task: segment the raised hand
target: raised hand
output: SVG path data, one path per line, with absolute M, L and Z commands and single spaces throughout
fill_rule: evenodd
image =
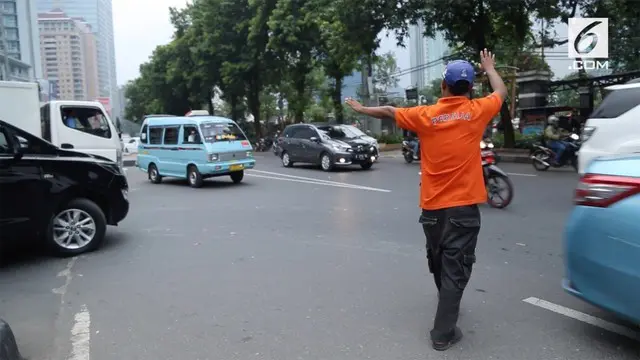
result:
M 495 55 L 485 48 L 485 49 L 480 52 L 480 58 L 481 70 L 486 71 L 495 69 Z

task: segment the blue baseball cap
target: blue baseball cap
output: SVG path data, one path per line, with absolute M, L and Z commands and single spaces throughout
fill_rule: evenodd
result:
M 448 63 L 443 74 L 443 78 L 446 84 L 453 86 L 456 82 L 461 81 L 467 81 L 472 86 L 474 81 L 475 75 L 475 70 L 472 64 L 467 61 L 461 60 L 455 60 Z

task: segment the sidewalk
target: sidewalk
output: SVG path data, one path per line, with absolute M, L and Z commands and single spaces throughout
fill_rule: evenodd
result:
M 517 163 L 530 163 L 529 150 L 523 149 L 496 149 L 495 151 L 498 155 L 500 157 L 500 161 L 504 162 Z M 379 154 L 381 158 L 403 158 L 401 150 L 393 150 L 391 151 L 383 151 Z

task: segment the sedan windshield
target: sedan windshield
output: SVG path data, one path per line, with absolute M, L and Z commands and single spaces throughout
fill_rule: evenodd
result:
M 205 142 L 212 143 L 218 141 L 224 141 L 247 140 L 246 137 L 242 131 L 236 124 L 232 123 L 204 123 L 200 125 L 200 126 Z
M 349 125 L 330 125 L 328 126 L 320 126 L 319 129 L 325 131 L 331 138 L 338 139 L 353 139 L 361 137 L 366 135 L 356 127 Z

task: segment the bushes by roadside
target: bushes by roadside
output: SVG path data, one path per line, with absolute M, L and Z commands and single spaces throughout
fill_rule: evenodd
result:
M 379 143 L 394 144 L 398 144 L 402 143 L 403 139 L 402 135 L 398 134 L 382 134 L 375 136 L 375 137 Z
M 531 149 L 534 144 L 538 144 L 540 141 L 540 135 L 523 135 L 517 131 L 515 134 L 515 149 Z M 497 148 L 504 148 L 504 134 L 497 134 L 492 137 L 493 144 Z

